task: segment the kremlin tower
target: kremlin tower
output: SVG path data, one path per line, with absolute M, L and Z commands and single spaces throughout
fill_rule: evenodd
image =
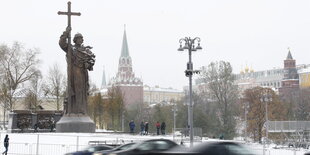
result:
M 281 96 L 285 96 L 289 93 L 297 91 L 299 88 L 299 78 L 296 66 L 296 60 L 293 59 L 291 53 L 289 49 L 289 51 L 286 60 L 284 60 L 284 76 L 281 82 L 283 87 L 279 88 L 279 95 Z
M 115 86 L 119 87 L 122 93 L 123 97 L 124 103 L 126 106 L 137 103 L 143 103 L 143 83 L 141 79 L 136 77 L 133 71 L 132 64 L 132 60 L 129 54 L 129 50 L 127 41 L 126 30 L 124 30 L 122 46 L 121 51 L 121 55 L 119 59 L 118 71 L 115 77 L 113 77 L 110 81 L 109 86 Z

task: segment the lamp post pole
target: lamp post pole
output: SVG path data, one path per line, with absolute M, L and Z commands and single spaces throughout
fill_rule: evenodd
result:
M 184 49 L 187 49 L 188 51 L 189 56 L 189 60 L 187 64 L 187 68 L 185 71 L 185 76 L 189 78 L 189 112 L 188 117 L 189 115 L 190 136 L 190 147 L 193 147 L 193 114 L 192 95 L 192 75 L 196 73 L 197 75 L 199 72 L 199 70 L 193 70 L 193 66 L 192 59 L 191 54 L 192 56 L 192 51 L 194 51 L 201 50 L 202 48 L 200 45 L 200 38 L 198 37 L 192 39 L 189 37 L 184 37 L 186 38 L 182 38 L 179 40 L 180 46 L 178 50 L 179 51 L 184 51 Z M 195 47 L 195 41 L 199 42 L 198 43 L 197 47 Z M 184 47 L 182 47 L 182 43 L 184 43 Z
M 176 122 L 176 117 L 175 119 L 176 115 L 176 104 L 174 101 L 173 106 L 173 140 L 175 140 L 175 136 Z
M 245 136 L 244 134 L 245 138 L 244 137 L 245 141 L 246 143 L 247 141 L 247 114 L 248 102 L 245 102 L 244 108 L 245 108 L 244 114 L 245 120 Z
M 265 111 L 266 125 L 266 143 L 268 139 L 268 98 L 264 98 L 266 99 L 265 106 L 265 110 L 266 112 Z
M 268 112 L 268 102 L 271 102 L 272 100 L 272 95 L 268 93 L 270 92 L 268 90 L 267 93 L 263 95 L 263 97 L 261 99 L 262 102 L 265 102 L 265 116 L 266 124 L 265 122 L 266 126 L 266 129 L 265 127 L 266 131 L 266 138 L 265 142 L 267 145 L 268 137 L 268 127 L 269 129 L 268 125 L 269 127 Z

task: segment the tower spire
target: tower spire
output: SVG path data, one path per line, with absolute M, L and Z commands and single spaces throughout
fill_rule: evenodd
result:
M 123 40 L 122 44 L 121 57 L 130 57 L 129 54 L 129 50 L 127 41 L 126 30 L 126 25 L 124 25 L 124 29 Z
M 289 46 L 288 49 L 288 54 L 286 59 L 289 60 L 293 60 L 290 50 Z
M 103 73 L 102 78 L 101 89 L 103 89 L 107 87 L 106 82 L 105 68 L 105 66 L 103 66 Z

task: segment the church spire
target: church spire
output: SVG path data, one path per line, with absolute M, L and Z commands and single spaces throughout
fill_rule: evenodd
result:
M 121 53 L 121 57 L 130 57 L 129 54 L 129 50 L 127 41 L 126 30 L 126 25 L 124 25 L 124 29 L 123 40 Z
M 105 69 L 103 65 L 103 73 L 102 78 L 101 89 L 103 89 L 107 87 L 106 82 L 106 80 Z
M 286 59 L 289 60 L 293 60 L 290 50 L 290 48 L 288 48 L 288 54 Z

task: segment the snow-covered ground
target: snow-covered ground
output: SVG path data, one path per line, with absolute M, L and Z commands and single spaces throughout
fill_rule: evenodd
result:
M 80 150 L 87 146 L 91 142 L 110 143 L 118 144 L 127 143 L 132 141 L 135 142 L 150 139 L 162 138 L 174 140 L 179 143 L 182 137 L 175 137 L 174 139 L 172 135 L 161 136 L 163 135 L 157 136 L 151 135 L 145 136 L 125 134 L 105 133 L 96 133 L 92 134 L 78 133 L 9 133 L 1 132 L 0 135 L 1 143 L 1 147 L 0 151 L 4 151 L 3 144 L 4 135 L 8 134 L 10 139 L 9 154 L 20 155 L 62 155 L 68 152 L 72 152 L 78 150 Z M 309 150 L 299 149 L 294 150 L 286 148 L 277 149 L 273 148 L 275 145 L 268 145 L 266 151 L 266 155 L 302 155 Z M 263 145 L 251 143 L 246 145 L 254 151 L 258 154 L 263 154 Z M 215 139 L 202 138 L 204 139 L 201 141 L 210 141 Z

